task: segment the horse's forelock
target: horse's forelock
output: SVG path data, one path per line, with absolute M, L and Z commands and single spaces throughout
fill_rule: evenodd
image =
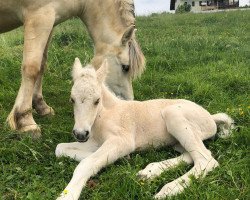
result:
M 131 77 L 134 79 L 140 76 L 143 72 L 145 68 L 145 58 L 143 54 L 139 45 L 134 37 L 131 39 L 129 53 L 130 58 L 130 62 L 131 70 L 130 69 Z

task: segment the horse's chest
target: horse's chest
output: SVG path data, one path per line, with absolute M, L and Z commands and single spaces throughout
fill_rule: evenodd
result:
M 95 141 L 99 143 L 100 145 L 106 141 L 108 137 L 112 134 L 114 134 L 115 130 L 115 125 L 112 120 L 108 119 L 105 115 L 101 114 L 99 115 L 98 115 L 92 128 L 93 138 L 94 136 Z

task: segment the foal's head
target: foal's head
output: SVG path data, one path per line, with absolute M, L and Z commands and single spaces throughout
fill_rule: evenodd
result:
M 90 135 L 92 126 L 98 113 L 102 106 L 101 97 L 101 85 L 104 80 L 106 75 L 106 70 L 107 64 L 106 60 L 96 73 L 95 69 L 90 65 L 83 68 L 78 58 L 76 58 L 73 67 L 72 73 L 74 84 L 71 91 L 71 101 L 74 106 L 74 110 L 75 126 L 74 124 L 73 134 L 79 142 L 86 142 Z

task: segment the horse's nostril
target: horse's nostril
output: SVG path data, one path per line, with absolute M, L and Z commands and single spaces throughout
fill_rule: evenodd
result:
M 76 135 L 76 130 L 74 130 L 72 131 L 73 135 L 77 136 Z

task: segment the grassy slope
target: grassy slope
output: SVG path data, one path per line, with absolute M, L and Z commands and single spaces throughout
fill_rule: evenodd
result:
M 239 133 L 235 132 L 232 138 L 224 140 L 220 139 L 206 142 L 206 144 L 220 164 L 219 168 L 212 172 L 204 180 L 194 180 L 192 186 L 174 199 L 250 199 L 249 168 L 249 124 L 250 58 L 250 11 L 237 11 L 231 12 L 208 14 L 163 15 L 137 18 L 138 38 L 147 59 L 147 69 L 142 78 L 134 83 L 135 98 L 141 100 L 156 98 L 186 98 L 194 101 L 202 105 L 213 113 L 221 111 L 230 113 L 241 128 Z M 21 29 L 0 35 L 0 161 L 0 199 L 54 199 L 61 191 L 70 179 L 77 162 L 66 158 L 56 159 L 54 153 L 56 143 L 74 141 L 70 134 L 73 125 L 72 110 L 71 106 L 68 102 L 71 85 L 70 70 L 74 57 L 78 56 L 87 63 L 93 55 L 92 44 L 80 21 L 74 20 L 62 24 L 56 28 L 52 43 L 49 52 L 48 68 L 44 82 L 44 95 L 50 105 L 56 109 L 56 117 L 42 118 L 35 114 L 36 122 L 42 125 L 43 135 L 41 141 L 33 142 L 28 138 L 21 140 L 3 124 L 14 102 L 17 91 L 19 87 L 23 37 Z M 82 199 L 152 199 L 153 195 L 166 183 L 186 172 L 190 167 L 185 165 L 164 174 L 151 182 L 141 182 L 135 177 L 136 172 L 151 162 L 173 157 L 178 154 L 169 149 L 157 150 L 151 149 L 145 152 L 132 154 L 130 158 L 121 159 L 94 177 L 94 182 L 82 191 Z

